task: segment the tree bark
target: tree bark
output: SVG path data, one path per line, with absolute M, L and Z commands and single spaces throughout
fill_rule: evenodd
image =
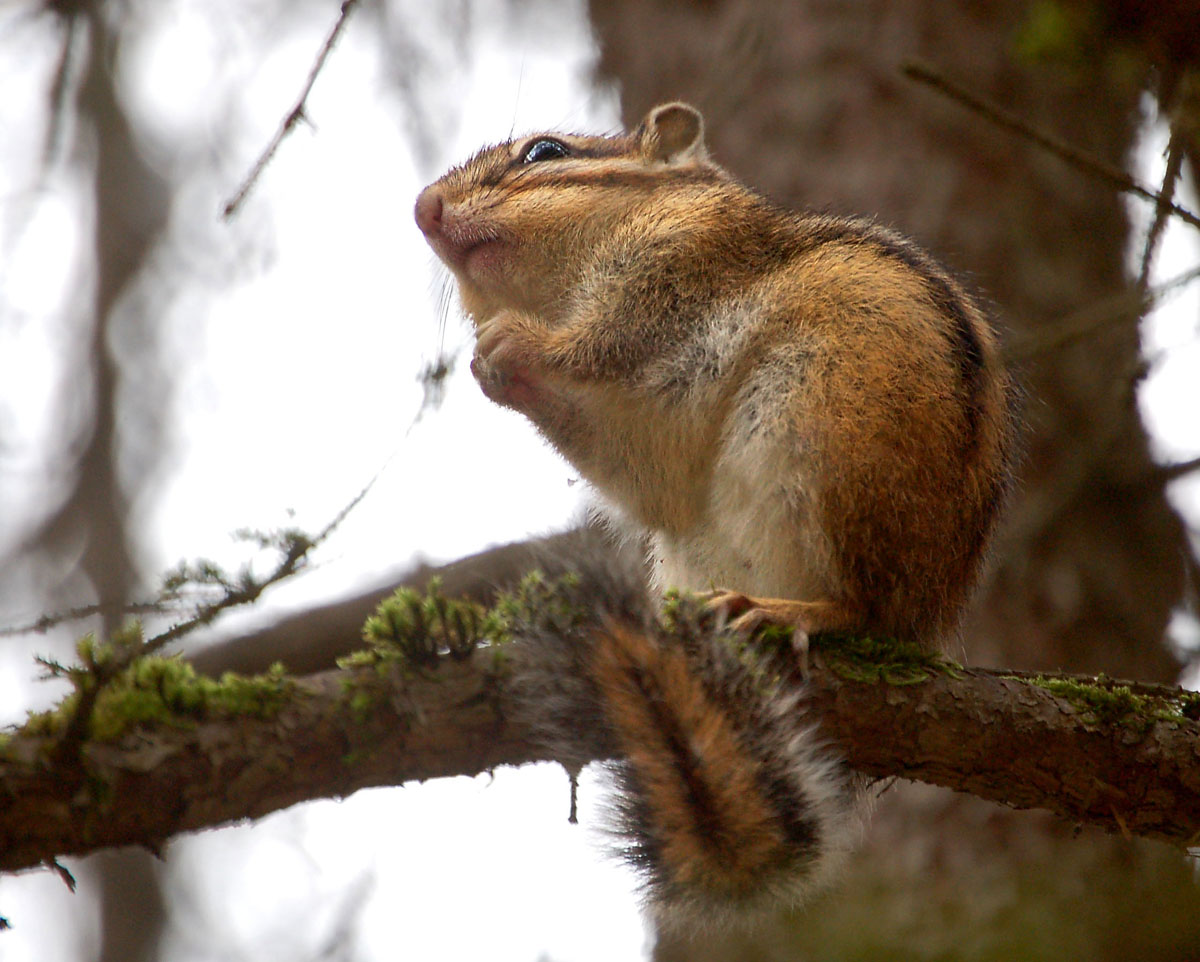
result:
M 103 618 L 105 633 L 118 627 L 138 576 L 136 548 L 128 528 L 130 495 L 121 477 L 151 477 L 162 448 L 162 412 L 168 380 L 150 373 L 161 359 L 153 351 L 158 342 L 155 310 L 129 310 L 165 224 L 169 207 L 163 179 L 148 161 L 120 97 L 113 65 L 123 30 L 97 0 L 82 3 L 64 5 L 62 42 L 70 53 L 74 32 L 86 31 L 87 44 L 73 105 L 67 99 L 55 107 L 72 114 L 80 135 L 70 148 L 93 167 L 91 271 L 95 299 L 80 311 L 81 336 L 61 376 L 62 407 L 86 410 L 90 423 L 81 427 L 80 450 L 69 458 L 69 494 L 23 546 L 32 555 L 43 551 L 53 560 L 45 569 L 60 572 L 56 595 L 69 574 L 82 573 L 100 604 L 117 613 Z M 101 859 L 86 868 L 98 883 L 101 928 L 96 958 L 100 962 L 146 962 L 157 957 L 166 914 L 157 869 L 143 853 L 127 853 L 118 858 Z M 136 360 L 154 362 L 131 365 L 130 351 L 117 350 L 123 334 L 125 343 L 141 345 Z M 132 365 L 142 368 L 136 378 L 122 378 Z M 50 121 L 71 128 L 69 119 L 55 116 Z M 72 71 L 65 71 L 63 83 L 73 82 Z
M 156 850 L 173 835 L 269 813 L 304 800 L 346 795 L 361 788 L 484 771 L 546 758 L 521 720 L 492 649 L 481 648 L 463 662 L 444 657 L 434 670 L 400 670 L 384 685 L 373 668 L 324 672 L 289 682 L 281 709 L 265 718 L 231 715 L 137 727 L 114 742 L 87 741 L 80 750 L 81 765 L 45 761 L 54 755 L 46 738 L 16 734 L 0 755 L 0 869 L 12 871 L 55 858 L 130 844 Z M 1026 680 L 992 671 L 933 668 L 892 681 L 839 670 L 837 647 L 813 655 L 808 716 L 853 768 L 875 777 L 905 775 L 1016 807 L 1040 807 L 1079 823 L 1184 844 L 1200 833 L 1200 724 L 1177 715 L 1156 719 L 1142 711 L 1117 720 L 1104 720 Z M 369 709 L 354 696 L 369 696 Z

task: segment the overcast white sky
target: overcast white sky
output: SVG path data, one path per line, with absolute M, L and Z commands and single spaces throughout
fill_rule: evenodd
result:
M 293 102 L 338 5 L 332 2 L 309 24 L 268 35 L 238 3 L 160 0 L 152 27 L 120 62 L 151 153 L 178 182 L 169 245 L 177 262 L 219 279 L 214 285 L 181 283 L 160 323 L 177 349 L 170 479 L 137 506 L 153 567 L 201 555 L 236 561 L 229 531 L 284 523 L 291 508 L 301 526 L 318 529 L 383 468 L 379 483 L 322 554 L 322 568 L 275 595 L 272 604 L 306 605 L 402 564 L 417 552 L 445 560 L 496 543 L 567 525 L 586 498 L 571 469 L 545 448 L 520 418 L 489 405 L 475 388 L 462 355 L 442 409 L 409 428 L 422 400 L 416 373 L 440 351 L 465 346 L 469 333 L 453 311 L 444 325 L 437 306 L 442 277 L 410 217 L 419 187 L 480 145 L 531 129 L 605 130 L 617 125 L 617 99 L 588 83 L 592 51 L 580 1 L 544 5 L 515 25 L 497 12 L 507 5 L 475 1 L 470 29 L 452 45 L 429 6 L 411 1 L 410 33 L 434 50 L 416 86 L 431 108 L 432 156 L 418 156 L 404 108 L 393 95 L 364 16 L 352 23 L 309 99 L 312 122 L 287 141 L 240 216 L 227 225 L 216 214 Z M 567 788 L 562 772 L 545 766 L 306 805 L 244 828 L 207 833 L 171 844 L 165 870 L 173 883 L 171 960 L 293 960 L 311 956 L 336 924 L 349 893 L 361 898 L 358 959 L 588 960 L 641 958 L 646 944 L 626 871 L 602 860 L 586 832 L 566 825 Z M 55 52 L 33 29 L 0 20 L 0 290 L 0 404 L 20 415 L 0 422 L 10 447 L 34 453 L 41 439 L 62 322 L 56 316 L 80 240 L 76 192 L 61 175 L 27 214 L 46 83 Z M 1155 320 L 1148 344 L 1168 356 L 1144 395 L 1164 458 L 1200 454 L 1199 296 L 1194 290 Z M 84 958 L 96 924 L 88 901 L 44 874 L 0 881 L 0 910 L 17 928 L 0 936 L 4 962 L 69 962 Z M 11 722 L 47 692 L 31 685 L 29 650 L 0 644 L 0 722 Z M 1193 237 L 1169 237 L 1159 274 L 1170 277 L 1200 261 Z M 598 794 L 583 786 L 585 823 Z M 40 612 L 15 611 L 0 619 L 9 624 Z M 1144 154 L 1151 165 L 1161 148 L 1152 143 Z

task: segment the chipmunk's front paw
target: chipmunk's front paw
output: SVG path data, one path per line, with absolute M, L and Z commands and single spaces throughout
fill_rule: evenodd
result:
M 479 326 L 471 371 L 486 396 L 497 403 L 521 411 L 528 411 L 535 407 L 539 399 L 542 376 L 539 368 L 537 350 L 539 333 L 536 327 L 516 312 L 502 311 Z

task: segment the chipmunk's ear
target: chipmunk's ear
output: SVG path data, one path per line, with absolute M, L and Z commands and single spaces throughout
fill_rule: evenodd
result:
M 703 118 L 698 110 L 679 101 L 654 107 L 647 115 L 638 130 L 641 150 L 647 160 L 674 163 L 707 159 L 707 153 L 704 143 Z

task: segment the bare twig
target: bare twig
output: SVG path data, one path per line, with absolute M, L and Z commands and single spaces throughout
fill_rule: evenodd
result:
M 1111 324 L 1148 312 L 1172 295 L 1200 278 L 1200 267 L 1194 267 L 1141 293 L 1131 288 L 1093 302 L 1067 315 L 1055 323 L 1014 339 L 1006 345 L 1006 358 L 1010 361 L 1023 362 L 1088 337 Z
M 170 599 L 162 599 L 153 601 L 139 602 L 124 605 L 99 603 L 79 606 L 50 614 L 45 614 L 30 622 L 11 626 L 0 627 L 0 637 L 34 634 L 43 634 L 64 623 L 83 620 L 95 616 L 139 615 L 161 613 L 167 609 L 167 605 L 172 603 Z
M 60 879 L 72 894 L 77 890 L 77 882 L 72 873 L 56 859 L 52 858 L 45 862 L 46 867 L 50 868 Z
M 998 126 L 1024 137 L 1069 164 L 1110 184 L 1120 191 L 1134 194 L 1156 204 L 1164 203 L 1164 198 L 1158 193 L 1140 184 L 1122 170 L 1082 151 L 1043 130 L 1038 129 L 1014 114 L 976 95 L 926 64 L 910 61 L 903 65 L 902 71 L 909 78 L 932 87 Z M 1194 227 L 1200 228 L 1200 216 L 1170 201 L 1165 201 L 1167 210 Z
M 224 577 L 219 584 L 226 590 L 219 600 L 195 608 L 192 616 L 148 640 L 138 654 L 151 653 L 197 628 L 210 623 L 225 610 L 255 601 L 265 589 L 299 572 L 308 554 L 330 536 L 346 517 L 365 497 L 378 479 L 378 473 L 319 533 L 311 538 L 298 532 L 285 532 L 266 539 L 265 547 L 274 547 L 283 551 L 284 556 L 272 573 L 263 579 L 247 579 L 236 585 Z M 185 602 L 174 588 L 168 586 L 158 599 L 122 605 L 99 603 L 79 606 L 39 617 L 34 621 L 0 628 L 0 637 L 28 634 L 42 634 L 62 624 L 95 616 L 165 614 L 173 610 L 190 608 L 194 602 Z M 240 539 L 265 541 L 263 536 L 254 532 L 239 532 Z
M 40 179 L 44 184 L 61 153 L 63 136 L 65 129 L 72 75 L 75 69 L 75 45 L 79 34 L 80 18 L 78 14 L 64 14 L 62 18 L 64 23 L 64 32 L 49 97 L 50 107 L 50 119 L 47 125 L 43 147 Z
M 1155 259 L 1166 226 L 1169 210 L 1181 172 L 1184 155 L 1184 139 L 1182 133 L 1172 124 L 1167 151 L 1165 169 L 1153 218 L 1147 230 L 1135 290 L 1143 294 L 1148 288 Z M 1128 375 L 1125 379 L 1126 400 L 1131 404 L 1135 403 L 1137 387 L 1145 378 L 1150 369 L 1150 363 L 1139 351 L 1127 360 Z M 1148 312 L 1148 304 L 1140 313 L 1139 318 L 1144 318 Z
M 1152 295 L 1143 296 L 1133 289 L 1125 289 L 1114 295 L 1100 299 L 1068 314 L 1055 322 L 1014 338 L 1005 347 L 1005 358 L 1010 362 L 1023 362 L 1060 349 L 1098 333 L 1110 325 L 1140 316 L 1147 308 L 1147 302 Z
M 1172 201 L 1182 168 L 1182 163 L 1184 158 L 1183 137 L 1176 129 L 1172 127 L 1166 155 L 1166 166 L 1153 219 L 1146 234 L 1136 288 L 1140 292 L 1147 290 L 1154 260 L 1165 228 Z
M 177 639 L 209 623 L 225 610 L 254 602 L 270 586 L 293 576 L 302 569 L 309 554 L 327 539 L 369 492 L 377 479 L 377 474 L 321 531 L 311 538 L 294 532 L 285 533 L 283 548 L 284 556 L 271 573 L 264 579 L 247 579 L 243 584 L 228 588 L 224 596 L 217 601 L 203 606 L 190 618 L 146 640 L 136 653 L 140 656 L 153 654 Z
M 1200 456 L 1183 461 L 1162 465 L 1156 471 L 1165 483 L 1173 481 L 1200 470 Z
M 245 532 L 243 538 L 258 540 L 262 548 L 273 548 L 283 553 L 283 557 L 267 577 L 258 579 L 247 571 L 235 580 L 208 563 L 200 564 L 198 576 L 187 566 L 179 580 L 201 580 L 219 585 L 224 592 L 216 601 L 200 606 L 193 616 L 144 641 L 139 632 L 110 636 L 108 650 L 103 653 L 93 645 L 81 643 L 77 649 L 83 665 L 67 666 L 48 659 L 37 659 L 53 677 L 65 677 L 72 682 L 77 698 L 71 714 L 51 753 L 64 766 L 63 778 L 84 779 L 81 751 L 85 743 L 93 712 L 102 692 L 139 659 L 156 653 L 175 640 L 213 621 L 224 611 L 256 601 L 268 587 L 302 571 L 309 554 L 327 538 L 362 500 L 377 481 L 377 474 L 317 535 L 311 537 L 295 529 L 271 533 Z M 173 588 L 168 578 L 168 591 Z
M 234 195 L 223 207 L 223 219 L 229 219 L 236 213 L 285 139 L 306 116 L 305 109 L 307 99 L 336 42 L 343 30 L 353 9 L 357 6 L 359 0 L 343 0 L 338 17 L 320 49 L 299 96 L 274 136 Z

